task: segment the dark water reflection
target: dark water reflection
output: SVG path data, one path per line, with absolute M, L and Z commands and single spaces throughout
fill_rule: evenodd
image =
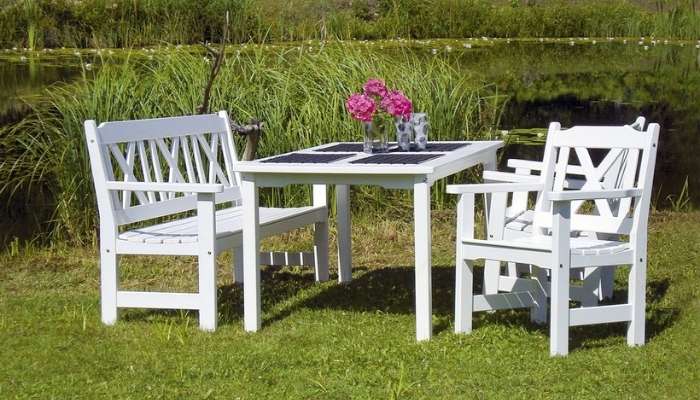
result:
M 700 52 L 695 45 L 656 45 L 646 49 L 638 45 L 624 45 L 620 43 L 603 45 L 533 44 L 513 44 L 475 51 L 473 56 L 464 59 L 464 64 L 485 73 L 489 79 L 496 81 L 502 91 L 511 96 L 501 120 L 502 129 L 525 128 L 545 128 L 550 121 L 560 121 L 562 126 L 631 123 L 639 115 L 645 116 L 648 122 L 658 122 L 662 128 L 655 180 L 655 198 L 658 207 L 668 206 L 667 196 L 679 194 L 687 177 L 691 196 L 700 190 L 700 158 L 697 152 L 700 147 Z M 510 157 L 541 158 L 542 149 L 534 146 L 516 145 L 507 147 L 504 159 Z M 700 197 L 694 196 L 694 205 L 700 204 Z
M 667 196 L 678 194 L 687 178 L 694 205 L 700 204 L 700 176 L 700 158 L 697 153 L 700 148 L 700 50 L 690 43 L 681 48 L 680 44 L 651 46 L 647 49 L 636 44 L 594 44 L 590 43 L 571 46 L 567 43 L 506 43 L 466 50 L 456 45 L 454 51 L 440 51 L 437 56 L 450 58 L 460 68 L 477 72 L 496 84 L 500 93 L 509 97 L 501 119 L 500 129 L 545 128 L 550 121 L 559 121 L 565 127 L 580 124 L 628 124 L 642 114 L 651 122 L 658 122 L 662 127 L 655 183 L 655 202 L 658 208 L 668 206 Z M 81 60 L 67 50 L 63 57 L 0 57 L 0 125 L 5 126 L 18 120 L 29 111 L 25 103 L 51 84 L 74 80 L 81 76 Z M 502 160 L 513 157 L 539 159 L 542 152 L 541 145 L 509 144 Z M 0 230 L 5 231 L 3 225 L 19 225 L 12 222 L 21 217 L 10 207 L 0 207 Z M 416 46 L 415 51 L 427 57 L 435 57 L 428 48 Z

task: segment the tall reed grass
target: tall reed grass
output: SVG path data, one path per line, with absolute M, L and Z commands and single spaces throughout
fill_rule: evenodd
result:
M 644 1 L 609 0 L 571 1 L 558 0 L 524 1 L 454 0 L 333 0 L 198 0 L 195 7 L 190 0 L 142 0 L 136 1 L 114 0 L 11 0 L 0 8 L 0 46 L 37 47 L 133 47 L 163 43 L 188 44 L 220 39 L 226 11 L 230 13 L 231 39 L 235 42 L 287 41 L 330 38 L 353 39 L 464 37 L 494 37 L 651 36 L 682 39 L 700 39 L 700 16 L 690 1 L 662 2 L 668 4 L 663 10 L 655 11 L 643 7 Z
M 383 77 L 392 85 L 403 89 L 414 101 L 415 107 L 432 117 L 431 139 L 475 139 L 489 136 L 491 129 L 497 125 L 503 102 L 493 86 L 439 58 L 421 56 L 397 49 L 390 55 L 351 45 L 334 45 L 323 48 L 298 47 L 272 50 L 254 46 L 230 57 L 221 72 L 212 94 L 212 110 L 225 109 L 237 120 L 255 117 L 267 122 L 258 155 L 263 156 L 339 140 L 361 140 L 360 126 L 349 118 L 344 108 L 344 101 L 349 93 L 359 90 L 361 83 L 369 77 Z M 91 238 L 97 222 L 88 158 L 84 144 L 82 122 L 87 119 L 104 121 L 192 114 L 199 105 L 209 66 L 203 56 L 175 50 L 148 62 L 127 61 L 120 65 L 107 64 L 75 83 L 50 88 L 28 117 L 3 131 L 0 149 L 6 156 L 0 164 L 0 194 L 28 192 L 48 198 L 52 216 L 48 231 L 52 238 L 81 241 Z M 355 195 L 357 209 L 374 211 L 410 207 L 409 199 L 403 193 L 361 187 Z M 265 192 L 263 202 L 269 204 L 300 204 L 309 200 L 307 187 L 294 187 Z M 438 205 L 445 203 L 443 192 L 440 187 L 435 192 Z

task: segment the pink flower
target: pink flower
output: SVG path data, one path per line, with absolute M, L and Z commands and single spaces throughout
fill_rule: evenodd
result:
M 377 79 L 372 78 L 368 80 L 363 86 L 364 92 L 366 95 L 373 96 L 377 96 L 382 98 L 387 95 L 388 91 L 384 81 Z
M 346 102 L 346 108 L 353 118 L 361 121 L 368 122 L 372 121 L 373 116 L 376 109 L 375 101 L 369 95 L 357 93 L 350 95 Z
M 412 112 L 412 103 L 401 91 L 393 90 L 388 93 L 382 100 L 381 105 L 384 110 L 389 114 L 395 117 L 401 117 L 405 119 L 409 119 Z

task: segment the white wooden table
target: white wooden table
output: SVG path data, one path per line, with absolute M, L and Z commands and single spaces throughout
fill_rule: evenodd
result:
M 351 281 L 351 264 L 350 185 L 375 185 L 395 189 L 412 189 L 414 194 L 414 227 L 416 306 L 416 336 L 418 341 L 430 339 L 432 335 L 431 222 L 430 190 L 435 181 L 482 163 L 485 169 L 496 169 L 496 151 L 504 145 L 502 141 L 475 141 L 471 142 L 433 142 L 426 151 L 406 153 L 402 152 L 382 153 L 396 158 L 413 154 L 436 157 L 417 163 L 382 163 L 367 163 L 362 161 L 374 156 L 361 152 L 361 143 L 333 143 L 258 160 L 238 163 L 233 169 L 241 174 L 241 188 L 244 213 L 243 242 L 244 264 L 244 326 L 247 331 L 257 331 L 261 326 L 260 262 L 259 248 L 260 234 L 258 203 L 258 187 L 281 187 L 293 184 L 314 184 L 314 204 L 326 203 L 326 184 L 335 185 L 337 206 L 338 276 L 339 282 L 343 283 Z M 334 158 L 333 154 L 344 155 L 342 159 L 331 161 L 316 158 Z

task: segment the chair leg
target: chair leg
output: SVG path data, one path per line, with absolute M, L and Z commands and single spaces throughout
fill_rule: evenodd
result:
M 484 287 L 483 294 L 497 294 L 498 292 L 499 282 L 501 274 L 501 262 L 497 260 L 485 260 L 484 277 Z
M 600 281 L 600 287 L 598 293 L 600 300 L 611 299 L 613 298 L 614 282 L 614 278 L 615 266 L 607 266 L 605 267 L 600 267 L 601 272 Z
M 569 329 L 569 270 L 568 260 L 552 267 L 551 286 L 551 310 L 550 333 L 550 356 L 564 356 L 568 354 Z
M 201 301 L 199 313 L 199 323 L 200 329 L 207 331 L 212 331 L 216 330 L 217 324 L 217 299 L 216 276 L 216 266 L 215 257 L 214 252 L 199 256 L 199 294 Z
M 461 260 L 457 259 L 456 277 L 455 300 L 455 333 L 470 333 L 472 329 L 473 297 L 473 262 L 470 260 Z
M 328 228 L 328 221 L 323 221 L 321 222 L 316 222 L 314 226 L 314 256 L 315 280 L 318 282 L 323 282 L 329 280 L 329 268 L 328 261 L 329 257 Z
M 242 245 L 233 249 L 232 259 L 233 267 L 233 283 L 243 283 L 243 254 Z
M 100 263 L 101 263 L 100 269 L 101 283 L 100 287 L 101 293 L 101 318 L 103 323 L 107 325 L 112 325 L 116 323 L 118 314 L 117 311 L 118 267 L 119 257 L 113 250 L 101 249 Z
M 535 299 L 537 302 L 537 306 L 533 307 L 530 312 L 530 318 L 531 322 L 539 324 L 547 324 L 547 313 L 548 309 L 547 304 L 547 298 L 546 287 L 548 282 L 547 277 L 547 271 L 541 268 L 531 265 L 531 273 L 532 277 L 538 284 L 538 290 L 534 295 Z
M 637 258 L 630 269 L 629 278 L 628 301 L 632 308 L 632 313 L 631 320 L 628 324 L 627 337 L 627 342 L 629 346 L 642 346 L 645 342 L 645 315 L 646 301 L 645 297 L 646 285 L 646 264 L 644 258 Z
M 590 267 L 584 269 L 583 284 L 582 283 L 583 297 L 580 299 L 582 307 L 593 307 L 598 305 L 599 298 L 597 293 L 601 282 L 601 267 Z

